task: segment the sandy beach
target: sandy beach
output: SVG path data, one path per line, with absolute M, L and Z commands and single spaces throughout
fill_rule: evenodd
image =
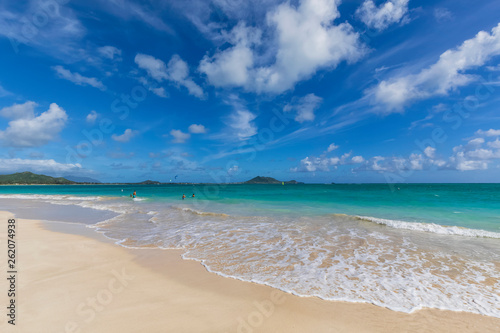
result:
M 2 278 L 0 285 L 3 314 L 0 324 L 0 332 L 271 332 L 500 332 L 500 319 L 467 313 L 436 310 L 423 310 L 408 315 L 372 305 L 326 301 L 316 298 L 300 298 L 269 287 L 222 277 L 207 271 L 199 262 L 182 260 L 180 250 L 127 249 L 117 245 L 91 229 L 78 224 L 64 224 L 22 219 L 16 219 L 17 269 L 15 326 L 8 323 L 9 317 L 4 314 L 9 301 L 7 294 L 9 280 Z M 0 212 L 4 227 L 0 230 L 1 243 L 5 245 L 7 237 L 7 220 L 14 215 L 8 212 Z M 4 253 L 0 266 L 5 275 L 7 271 L 7 248 L 3 245 Z

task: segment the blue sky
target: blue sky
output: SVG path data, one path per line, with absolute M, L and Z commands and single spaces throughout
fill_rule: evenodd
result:
M 309 182 L 500 182 L 500 22 L 498 1 L 423 1 L 405 0 L 375 1 L 305 0 L 295 1 L 261 0 L 109 1 L 43 0 L 39 1 L 0 1 L 0 173 L 28 171 L 60 176 L 71 175 L 90 177 L 103 181 L 139 181 L 150 179 L 168 182 L 177 175 L 177 181 L 208 182 L 243 181 L 258 175 Z

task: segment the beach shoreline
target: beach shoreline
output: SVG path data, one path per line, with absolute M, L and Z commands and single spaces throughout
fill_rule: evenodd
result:
M 111 331 L 130 332 L 144 331 L 153 332 L 304 332 L 420 332 L 424 331 L 443 332 L 494 332 L 500 330 L 500 319 L 469 313 L 427 309 L 408 314 L 394 311 L 368 304 L 327 301 L 312 297 L 298 297 L 267 286 L 223 277 L 208 272 L 199 262 L 181 259 L 181 250 L 141 249 L 124 248 L 84 225 L 44 222 L 17 218 L 18 273 L 16 326 L 8 324 L 5 315 L 0 325 L 1 332 L 32 332 L 42 329 L 53 332 L 107 332 Z M 1 211 L 0 219 L 6 222 L 15 215 Z M 1 291 L 7 291 L 7 281 L 2 278 Z M 1 240 L 6 240 L 6 227 L 0 231 Z M 2 271 L 6 272 L 6 259 L 1 262 Z M 3 304 L 7 304 L 6 293 L 2 293 Z

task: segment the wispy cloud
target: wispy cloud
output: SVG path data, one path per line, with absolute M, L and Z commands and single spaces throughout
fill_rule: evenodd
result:
M 312 121 L 316 118 L 314 112 L 318 109 L 323 99 L 319 97 L 312 93 L 311 93 L 286 105 L 284 108 L 284 112 L 295 112 L 295 120 L 300 123 L 308 121 Z
M 11 95 L 13 94 L 5 89 L 0 85 L 0 97 L 5 97 Z
M 57 73 L 58 77 L 69 81 L 81 86 L 85 86 L 88 85 L 94 87 L 103 91 L 106 90 L 106 86 L 102 82 L 96 78 L 92 77 L 85 77 L 78 73 L 74 73 L 70 71 L 59 65 L 51 68 Z
M 146 71 L 151 78 L 160 83 L 164 81 L 168 81 L 179 86 L 185 87 L 190 94 L 199 98 L 204 98 L 205 96 L 202 88 L 193 81 L 189 74 L 189 69 L 188 64 L 177 55 L 172 56 L 168 64 L 166 64 L 161 60 L 149 55 L 138 53 L 135 58 L 135 62 L 138 66 L 140 68 Z M 155 92 L 161 96 L 166 92 L 162 91 Z
M 56 58 L 69 62 L 84 59 L 86 51 L 81 48 L 80 42 L 86 34 L 86 30 L 69 6 L 62 5 L 57 2 L 50 2 L 52 3 L 31 0 L 27 6 L 19 6 L 14 2 L 5 2 L 0 3 L 0 35 L 10 39 L 14 52 L 21 52 L 23 45 L 32 46 Z M 38 15 L 34 14 L 44 13 L 44 16 Z
M 427 68 L 423 69 L 418 73 L 390 78 L 382 81 L 375 87 L 367 91 L 367 95 L 371 97 L 372 101 L 378 108 L 378 112 L 382 113 L 403 112 L 404 108 L 413 102 L 429 98 L 438 95 L 446 95 L 452 90 L 469 84 L 477 79 L 474 75 L 464 74 L 465 71 L 485 65 L 491 58 L 500 55 L 500 23 L 489 32 L 481 31 L 473 38 L 465 41 L 457 48 L 444 52 L 436 63 Z

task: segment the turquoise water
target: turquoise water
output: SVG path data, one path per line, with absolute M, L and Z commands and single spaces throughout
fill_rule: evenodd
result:
M 299 296 L 314 296 L 329 300 L 370 303 L 397 311 L 411 312 L 424 308 L 435 308 L 476 313 L 500 318 L 500 184 L 399 184 L 393 187 L 385 184 L 296 185 L 233 185 L 172 185 L 0 186 L 0 209 L 13 211 L 18 217 L 24 217 L 82 223 L 112 239 L 122 246 L 136 248 L 182 249 L 184 258 L 199 261 L 211 272 L 224 276 L 271 286 Z M 130 194 L 137 190 L 137 198 L 131 199 Z M 183 193 L 188 198 L 181 200 Z
M 138 197 L 153 202 L 177 203 L 185 193 L 187 197 L 182 203 L 198 210 L 238 215 L 283 215 L 308 216 L 332 214 L 357 215 L 412 222 L 434 223 L 449 226 L 454 226 L 500 232 L 500 184 L 399 184 L 392 186 L 385 184 L 288 185 L 229 185 L 145 185 L 127 186 L 119 185 L 23 186 L 0 186 L 0 194 L 32 194 L 121 197 L 127 198 L 135 189 L 138 193 Z M 196 196 L 194 200 L 190 197 L 194 192 Z

